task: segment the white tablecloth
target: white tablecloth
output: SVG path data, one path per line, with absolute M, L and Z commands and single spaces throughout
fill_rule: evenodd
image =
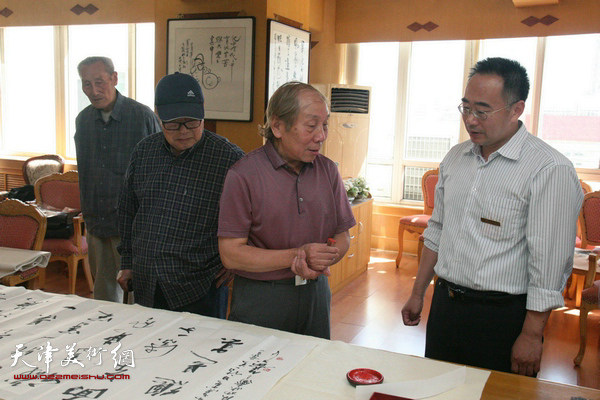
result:
M 196 398 L 182 393 L 191 387 L 196 391 L 203 388 L 214 376 L 207 378 L 207 373 L 217 359 L 230 353 L 219 354 L 208 350 L 216 346 L 207 343 L 233 337 L 240 339 L 247 345 L 269 338 L 285 345 L 279 356 L 288 360 L 293 369 L 269 385 L 264 395 L 243 397 L 236 393 L 235 399 L 300 400 L 312 399 L 321 400 L 355 399 L 356 390 L 346 379 L 347 372 L 356 368 L 376 369 L 383 374 L 385 383 L 421 380 L 434 377 L 464 367 L 422 358 L 289 333 L 246 324 L 182 313 L 164 311 L 87 299 L 71 295 L 58 295 L 16 287 L 0 287 L 0 368 L 4 371 L 0 380 L 0 398 L 38 399 L 51 400 L 78 393 L 99 394 L 90 390 L 107 390 L 99 399 L 152 398 L 160 391 L 173 391 L 165 398 L 174 399 Z M 111 353 L 120 342 L 121 350 L 130 349 L 135 351 L 136 365 L 127 369 L 132 379 L 110 382 L 106 381 L 74 379 L 47 382 L 15 379 L 14 374 L 26 374 L 33 370 L 27 364 L 38 368 L 37 373 L 45 374 L 44 358 L 36 358 L 40 347 L 56 349 L 50 369 L 53 374 L 98 374 L 112 373 Z M 479 399 L 490 372 L 466 367 L 466 383 L 430 399 Z M 68 359 L 66 348 L 73 345 L 80 350 L 79 358 L 85 366 L 68 363 L 63 367 L 60 360 Z M 85 359 L 87 347 L 104 347 L 102 366 L 96 366 L 97 358 Z M 240 365 L 239 358 L 228 360 L 221 359 L 220 374 Z M 196 369 L 194 373 L 182 373 L 193 364 L 188 360 L 202 361 L 205 367 Z M 247 396 L 248 389 L 258 388 L 258 378 L 245 387 Z M 23 354 L 15 360 L 16 349 L 20 343 Z M 155 351 L 162 351 L 166 357 L 151 358 Z M 289 351 L 290 347 L 302 347 L 307 350 L 302 354 L 299 350 Z

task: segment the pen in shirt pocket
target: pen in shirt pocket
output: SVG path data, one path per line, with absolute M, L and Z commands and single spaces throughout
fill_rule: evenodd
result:
M 502 224 L 498 221 L 493 220 L 482 217 L 481 218 L 481 222 L 492 225 L 500 227 L 501 225 Z

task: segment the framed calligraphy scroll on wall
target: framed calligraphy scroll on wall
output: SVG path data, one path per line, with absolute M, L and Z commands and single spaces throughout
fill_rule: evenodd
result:
M 274 20 L 268 20 L 268 36 L 267 79 L 267 89 L 266 91 L 267 101 L 275 91 L 278 88 L 283 84 L 290 81 L 299 81 L 308 84 L 309 74 L 310 46 L 310 32 L 290 26 Z
M 169 74 L 176 72 L 186 73 L 194 76 L 201 85 L 205 100 L 205 115 L 206 119 L 248 121 L 252 120 L 253 71 L 255 17 L 241 17 L 236 18 L 202 19 L 168 19 L 168 30 L 167 69 Z

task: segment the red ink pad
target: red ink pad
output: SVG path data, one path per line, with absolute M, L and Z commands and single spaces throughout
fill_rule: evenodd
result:
M 375 370 L 363 368 L 353 369 L 347 373 L 347 378 L 350 383 L 354 386 L 359 385 L 365 385 L 378 384 L 383 382 L 383 378 L 382 374 Z

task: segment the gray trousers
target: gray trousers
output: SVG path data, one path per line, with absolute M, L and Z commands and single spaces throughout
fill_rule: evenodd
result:
M 94 279 L 94 299 L 111 301 L 116 302 L 123 302 L 123 292 L 120 286 L 117 282 L 117 274 L 121 266 L 121 260 L 120 255 L 117 250 L 117 246 L 120 242 L 120 237 L 100 238 L 86 231 L 86 238 L 88 245 L 88 258 L 92 275 Z
M 236 276 L 234 280 L 229 320 L 241 322 L 301 334 L 330 339 L 330 315 L 331 293 L 326 276 L 321 276 L 315 281 L 310 281 L 306 285 L 294 286 L 294 278 L 275 281 L 259 281 Z

